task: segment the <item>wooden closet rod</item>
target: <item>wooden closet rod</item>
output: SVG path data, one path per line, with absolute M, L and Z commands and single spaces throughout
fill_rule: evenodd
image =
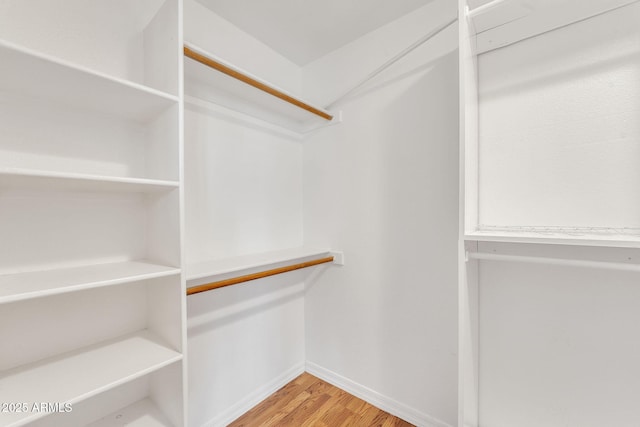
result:
M 254 87 L 280 99 L 330 121 L 334 117 L 329 114 L 292 97 L 282 92 L 259 81 L 213 59 L 197 52 L 184 45 L 184 54 L 185 56 L 236 79 Z
M 321 264 L 333 262 L 335 258 L 332 256 L 295 264 L 259 272 L 247 275 L 232 278 L 187 288 L 187 295 L 191 295 L 215 289 L 255 280 L 262 278 L 284 273 Z

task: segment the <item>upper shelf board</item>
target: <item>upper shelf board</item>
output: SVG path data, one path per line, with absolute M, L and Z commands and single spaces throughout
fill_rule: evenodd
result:
M 103 176 L 97 176 L 85 174 L 54 172 L 12 168 L 0 169 L 0 188 L 25 189 L 71 191 L 149 193 L 154 193 L 170 191 L 178 188 L 180 183 L 173 181 L 163 181 L 146 179 Z
M 47 99 L 66 106 L 100 112 L 142 122 L 150 120 L 169 107 L 179 102 L 178 97 L 129 81 L 113 77 L 4 41 L 0 41 L 0 92 L 22 94 L 38 99 Z
M 331 251 L 327 249 L 320 249 L 300 247 L 288 249 L 235 257 L 195 263 L 187 263 L 187 286 L 190 287 L 207 283 L 213 281 L 226 278 L 231 275 L 236 276 L 253 273 L 256 269 L 273 268 L 278 268 L 285 264 L 305 262 L 317 257 L 330 255 Z
M 472 33 L 476 35 L 476 53 L 479 54 L 515 43 L 540 34 L 572 24 L 637 2 L 638 0 L 495 0 L 487 3 L 485 2 L 467 12 Z
M 323 125 L 333 120 L 333 115 L 326 110 L 303 100 L 239 68 L 192 44 L 185 44 L 185 93 L 192 96 L 220 105 L 299 132 Z

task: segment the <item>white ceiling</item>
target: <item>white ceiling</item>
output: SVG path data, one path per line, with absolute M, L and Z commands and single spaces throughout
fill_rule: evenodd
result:
M 298 65 L 303 66 L 379 27 L 400 17 L 430 2 L 430 0 L 253 0 L 196 0 L 245 32 L 250 34 Z

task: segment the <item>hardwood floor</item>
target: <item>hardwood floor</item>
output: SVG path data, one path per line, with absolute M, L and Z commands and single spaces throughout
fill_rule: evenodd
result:
M 323 381 L 307 373 L 304 373 L 280 389 L 229 425 L 229 427 L 285 426 L 306 427 L 345 427 L 349 426 L 366 427 L 374 426 L 387 427 L 409 427 L 413 425 L 377 408 L 350 394 Z

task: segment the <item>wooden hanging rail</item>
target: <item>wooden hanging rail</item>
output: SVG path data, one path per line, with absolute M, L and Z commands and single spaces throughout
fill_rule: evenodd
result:
M 187 295 L 191 295 L 215 289 L 233 285 L 288 272 L 321 264 L 333 262 L 335 258 L 332 256 L 327 257 L 286 266 L 263 271 L 247 275 L 240 276 L 210 283 L 187 288 Z
M 184 55 L 187 57 L 245 83 L 269 94 L 327 120 L 331 121 L 333 116 L 321 110 L 307 104 L 283 92 L 253 78 L 242 73 L 216 60 L 197 52 L 185 45 L 184 48 Z

